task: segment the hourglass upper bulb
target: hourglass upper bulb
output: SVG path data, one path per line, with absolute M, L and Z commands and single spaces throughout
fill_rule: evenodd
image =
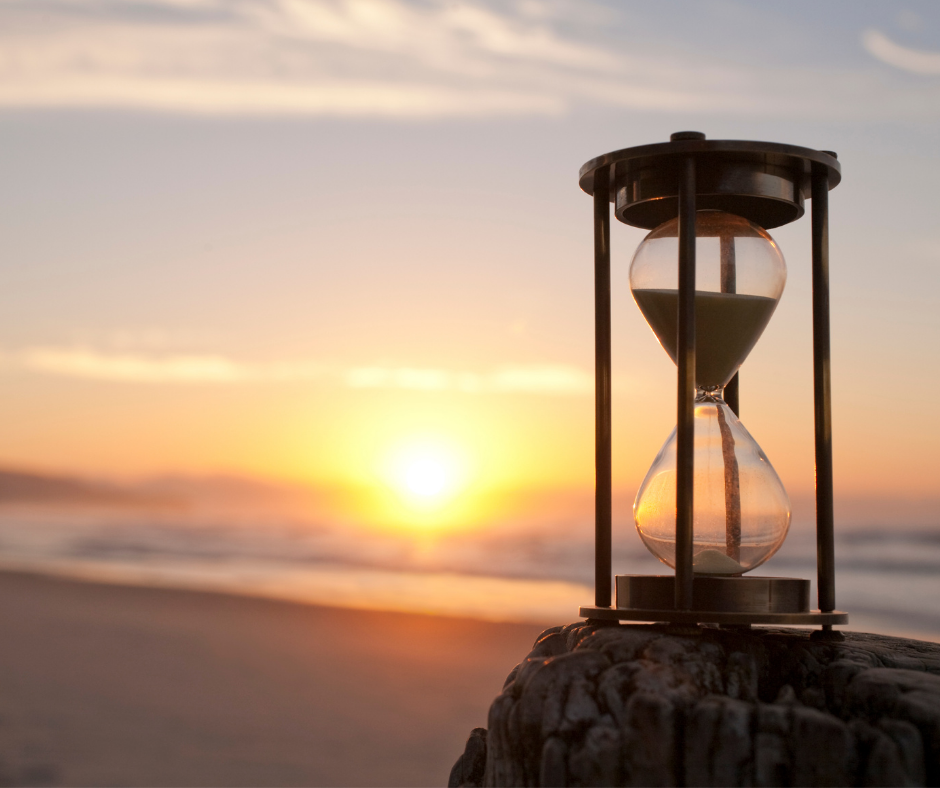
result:
M 779 247 L 765 230 L 743 218 L 719 211 L 703 210 L 696 214 L 696 382 L 698 389 L 713 390 L 724 388 L 756 343 L 770 319 L 786 283 L 786 265 Z M 638 247 L 630 267 L 630 286 L 638 306 L 665 350 L 675 362 L 677 358 L 678 260 L 678 219 L 672 219 L 655 228 Z

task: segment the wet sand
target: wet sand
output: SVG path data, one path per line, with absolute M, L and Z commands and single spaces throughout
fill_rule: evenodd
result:
M 210 593 L 108 585 L 9 572 L 0 575 L 0 785 L 337 785 L 443 785 L 472 727 L 486 725 L 486 712 L 511 667 L 526 654 L 542 625 L 495 624 L 452 618 L 346 610 Z

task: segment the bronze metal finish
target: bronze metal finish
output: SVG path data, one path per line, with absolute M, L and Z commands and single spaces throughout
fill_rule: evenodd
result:
M 698 576 L 693 579 L 693 611 L 759 613 L 809 613 L 810 582 L 804 579 L 754 576 L 730 577 Z M 616 605 L 618 609 L 631 611 L 676 609 L 672 603 L 674 580 L 672 576 L 617 575 L 616 580 Z
M 734 625 L 758 624 L 784 626 L 822 626 L 843 625 L 848 623 L 848 613 L 834 611 L 827 613 L 812 611 L 804 613 L 738 613 L 726 612 L 661 610 L 636 611 L 607 607 L 582 606 L 578 609 L 580 617 L 588 619 L 658 622 L 682 624 L 695 624 L 700 623 Z
M 579 185 L 588 194 L 594 194 L 595 178 L 606 172 L 617 219 L 630 225 L 650 229 L 678 215 L 678 185 L 684 161 L 691 155 L 697 162 L 697 208 L 718 209 L 744 217 L 768 230 L 797 220 L 804 214 L 804 200 L 811 195 L 813 171 L 821 169 L 826 172 L 830 190 L 841 181 L 841 167 L 832 153 L 784 144 L 733 140 L 712 140 L 680 138 L 669 142 L 628 148 L 596 157 L 581 167 Z

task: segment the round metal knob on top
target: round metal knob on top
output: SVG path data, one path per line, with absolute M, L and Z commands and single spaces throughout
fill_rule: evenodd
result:
M 704 133 L 695 131 L 679 131 L 670 135 L 670 141 L 693 140 L 705 140 L 706 136 Z

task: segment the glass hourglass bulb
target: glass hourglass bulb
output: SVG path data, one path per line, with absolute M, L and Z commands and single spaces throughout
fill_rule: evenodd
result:
M 791 517 L 788 495 L 765 454 L 723 400 L 723 390 L 758 340 L 771 317 L 786 282 L 786 266 L 780 250 L 766 231 L 741 217 L 717 211 L 699 211 L 696 223 L 696 395 L 694 417 L 693 571 L 698 574 L 734 576 L 755 568 L 773 555 L 785 539 Z M 636 250 L 630 270 L 630 288 L 641 311 L 671 359 L 677 360 L 678 270 L 678 220 L 671 220 L 654 229 Z M 635 526 L 648 549 L 668 566 L 675 567 L 676 491 L 676 456 L 677 434 L 675 429 L 656 457 L 639 490 L 634 506 Z

